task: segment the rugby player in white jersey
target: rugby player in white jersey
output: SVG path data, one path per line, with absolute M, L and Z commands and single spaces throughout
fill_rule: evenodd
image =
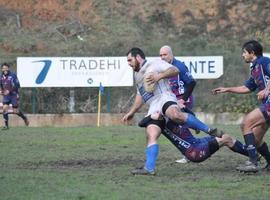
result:
M 178 75 L 179 71 L 176 67 L 162 60 L 158 59 L 150 62 L 145 59 L 145 54 L 140 48 L 134 47 L 127 52 L 127 61 L 129 65 L 135 71 L 135 79 L 137 90 L 137 94 L 133 105 L 128 113 L 123 116 L 122 121 L 125 122 L 132 119 L 134 115 L 141 107 L 145 103 L 149 105 L 149 109 L 147 115 L 148 116 L 154 113 L 158 112 L 167 117 L 176 123 L 180 124 L 184 124 L 191 128 L 202 131 L 211 135 L 221 137 L 222 133 L 210 127 L 199 120 L 191 114 L 183 112 L 177 104 L 177 99 L 171 90 L 168 82 L 168 78 Z M 164 127 L 160 122 L 160 120 L 152 120 L 152 122 L 147 125 L 146 130 L 147 145 L 146 152 L 146 161 L 143 167 L 132 170 L 131 173 L 135 175 L 155 175 L 155 170 L 156 160 L 158 156 L 159 148 L 157 140 L 161 133 L 161 131 Z M 154 91 L 148 92 L 145 90 L 144 79 L 146 75 L 151 74 L 147 80 L 148 84 L 155 84 Z

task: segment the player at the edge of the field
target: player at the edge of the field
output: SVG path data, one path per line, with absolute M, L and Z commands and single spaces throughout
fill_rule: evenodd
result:
M 181 112 L 180 108 L 177 104 L 177 99 L 171 90 L 167 78 L 175 76 L 179 73 L 178 69 L 172 65 L 162 60 L 158 59 L 150 62 L 146 60 L 144 52 L 139 48 L 136 47 L 129 50 L 127 54 L 127 61 L 129 65 L 135 72 L 135 79 L 137 90 L 137 94 L 133 105 L 128 113 L 123 116 L 122 121 L 125 122 L 133 118 L 134 114 L 142 107 L 143 103 L 149 104 L 148 115 L 158 112 L 167 117 L 178 124 L 186 124 L 190 128 L 197 129 L 202 131 L 211 135 L 218 135 L 219 133 L 218 129 L 213 129 L 199 120 L 194 116 L 188 113 Z M 146 136 L 147 140 L 146 155 L 146 161 L 144 167 L 133 170 L 131 174 L 151 175 L 155 174 L 155 165 L 159 150 L 157 140 L 161 133 L 161 128 L 159 124 L 151 123 L 146 128 Z M 151 71 L 152 75 L 148 79 L 149 84 L 155 84 L 154 90 L 151 92 L 146 92 L 144 84 L 144 76 Z
M 11 72 L 9 64 L 5 63 L 4 62 L 1 66 L 1 68 L 2 72 L 0 82 L 0 94 L 3 95 L 3 109 L 4 127 L 1 129 L 5 130 L 9 129 L 9 125 L 8 121 L 9 121 L 8 113 L 9 105 L 11 104 L 13 109 L 13 113 L 17 114 L 20 117 L 24 120 L 25 125 L 29 126 L 29 122 L 27 118 L 19 109 L 19 92 L 20 84 L 16 74 Z
M 213 94 L 217 94 L 229 92 L 242 94 L 249 93 L 253 91 L 258 90 L 257 97 L 263 103 L 257 108 L 256 108 L 245 116 L 241 125 L 242 132 L 245 142 L 248 147 L 247 149 L 249 156 L 249 161 L 244 164 L 236 168 L 240 171 L 249 172 L 256 172 L 260 169 L 257 163 L 256 155 L 257 151 L 265 158 L 267 162 L 266 169 L 270 170 L 270 154 L 267 143 L 262 140 L 264 136 L 269 127 L 270 117 L 270 86 L 269 82 L 270 78 L 270 58 L 263 56 L 263 47 L 257 40 L 252 40 L 245 43 L 242 47 L 242 56 L 245 62 L 251 63 L 250 70 L 250 76 L 248 80 L 242 86 L 230 87 L 219 87 L 212 90 Z

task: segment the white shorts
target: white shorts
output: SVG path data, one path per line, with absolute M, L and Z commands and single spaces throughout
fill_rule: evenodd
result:
M 162 109 L 165 104 L 166 103 L 170 101 L 175 102 L 177 107 L 178 107 L 177 102 L 177 100 L 175 96 L 173 95 L 168 94 L 164 94 L 158 98 L 152 101 L 149 107 L 149 109 L 147 115 L 147 116 L 158 112 L 164 115 L 166 114 L 162 112 Z

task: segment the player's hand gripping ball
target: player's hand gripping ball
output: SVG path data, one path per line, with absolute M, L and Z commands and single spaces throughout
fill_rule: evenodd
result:
M 144 76 L 143 85 L 144 83 L 144 88 L 146 92 L 150 93 L 154 92 L 156 84 L 151 80 L 151 76 L 155 73 L 152 72 L 148 72 L 150 73 L 146 73 Z

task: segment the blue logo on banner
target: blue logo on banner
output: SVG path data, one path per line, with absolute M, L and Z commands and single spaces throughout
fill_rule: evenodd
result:
M 41 84 L 45 79 L 51 66 L 52 61 L 50 60 L 41 60 L 39 61 L 33 61 L 36 62 L 43 62 L 44 64 L 44 66 L 38 76 L 36 80 L 37 85 L 38 84 Z
M 87 81 L 88 84 L 92 84 L 93 83 L 93 79 L 91 78 L 90 77 Z

